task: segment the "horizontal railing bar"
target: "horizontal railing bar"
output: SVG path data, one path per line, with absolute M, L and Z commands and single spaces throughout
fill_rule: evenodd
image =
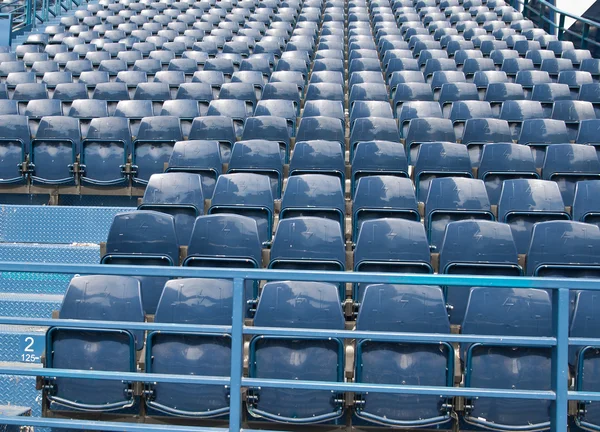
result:
M 570 337 L 569 340 L 569 345 L 582 346 L 596 346 L 600 347 L 600 339 L 590 338 Z
M 596 402 L 600 401 L 600 392 L 578 391 L 568 391 L 568 400 L 587 401 Z
M 593 21 L 583 17 L 572 14 L 561 9 L 550 3 L 545 0 L 537 0 L 536 4 L 548 7 L 550 9 L 556 13 L 560 14 L 589 25 L 595 27 L 600 27 L 600 23 Z M 524 5 L 523 0 L 515 0 L 520 5 Z M 528 6 L 528 10 L 532 11 L 536 10 L 529 5 Z
M 90 430 L 118 432 L 143 432 L 147 431 L 164 432 L 167 430 L 170 432 L 228 432 L 229 428 L 200 427 L 190 426 L 179 426 L 171 423 L 167 426 L 157 424 L 108 422 L 81 420 L 26 417 L 22 416 L 14 417 L 4 416 L 0 416 L 0 424 L 7 425 L 62 428 L 80 430 Z
M 238 278 L 253 280 L 282 280 L 356 283 L 378 283 L 420 285 L 467 286 L 481 286 L 490 287 L 556 289 L 600 290 L 600 279 L 551 278 L 494 276 L 446 275 L 389 273 L 305 271 L 261 269 L 246 269 L 226 268 L 227 278 L 222 277 L 225 272 L 223 268 L 214 268 L 150 266 L 99 265 L 81 264 L 56 264 L 13 262 L 0 262 L 0 272 L 50 273 L 71 274 L 182 277 L 231 279 Z
M 87 328 L 139 330 L 154 330 L 180 332 L 198 332 L 218 334 L 231 334 L 231 326 L 202 325 L 149 322 L 105 321 L 97 320 L 80 320 L 62 319 L 40 318 L 14 317 L 8 317 L 0 316 L 0 324 L 11 325 L 50 327 Z
M 447 396 L 484 397 L 523 399 L 554 400 L 556 397 L 554 392 L 537 390 L 515 390 L 453 387 L 431 386 L 422 386 L 378 384 L 329 382 L 300 380 L 285 380 L 261 378 L 242 378 L 243 387 L 260 388 L 279 388 L 321 390 L 361 393 L 366 392 Z
M 368 339 L 377 341 L 400 342 L 425 342 L 438 343 L 442 342 L 483 343 L 498 345 L 525 346 L 550 347 L 556 346 L 556 339 L 552 337 L 535 337 L 474 335 L 454 334 L 422 333 L 377 332 L 346 330 L 335 330 L 281 328 L 253 327 L 244 326 L 244 333 L 250 335 L 279 336 L 283 337 L 296 336 L 323 338 L 358 339 Z M 600 338 L 595 342 L 600 345 Z
M 160 374 L 129 372 L 121 372 L 80 370 L 68 369 L 42 368 L 0 367 L 0 375 L 33 376 L 57 378 L 70 378 L 93 379 L 112 381 L 144 382 L 149 383 L 155 382 L 168 383 L 191 384 L 203 384 L 228 386 L 230 382 L 229 377 L 204 376 L 192 375 L 182 375 Z

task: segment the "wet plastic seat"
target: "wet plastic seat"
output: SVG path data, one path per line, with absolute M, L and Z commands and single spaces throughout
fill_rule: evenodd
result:
M 160 212 L 138 210 L 116 215 L 109 231 L 106 244 L 106 252 L 101 260 L 101 264 L 142 265 L 175 266 L 179 264 L 179 245 L 175 225 L 175 219 L 171 216 Z M 141 276 L 137 277 L 141 284 L 142 305 L 146 314 L 154 314 L 165 283 L 169 277 L 154 277 Z
M 400 142 L 400 137 L 396 121 L 392 118 L 368 117 L 356 119 L 352 125 L 350 135 L 350 157 L 352 160 L 356 146 L 360 142 L 378 140 L 397 142 Z
M 84 324 L 79 328 L 53 326 L 47 331 L 46 368 L 95 370 L 132 373 L 136 372 L 136 352 L 144 346 L 143 332 L 124 329 L 86 329 Z M 118 321 L 140 323 L 144 323 L 144 312 L 142 308 L 142 297 L 139 280 L 131 277 L 105 275 L 101 276 L 78 276 L 73 278 L 69 284 L 58 315 L 59 319 Z M 47 378 L 45 396 L 51 410 L 63 410 L 92 412 L 115 411 L 131 408 L 137 403 L 138 399 L 132 392 L 132 384 L 128 382 L 69 378 Z M 93 386 L 96 391 L 88 392 L 89 386 Z
M 204 198 L 201 185 L 201 177 L 197 174 L 177 172 L 162 174 L 153 174 L 149 180 L 142 201 L 138 209 L 143 210 L 151 210 L 168 214 L 174 217 L 178 240 L 179 244 L 188 244 L 196 217 L 204 214 Z
M 512 136 L 510 131 L 508 122 L 505 120 L 490 118 L 474 118 L 466 120 L 461 143 L 467 146 L 473 167 L 478 167 L 481 156 L 483 144 L 490 143 L 512 142 Z
M 310 141 L 302 141 L 296 142 L 293 155 L 290 162 L 289 171 L 289 176 L 301 174 L 318 173 L 332 175 L 339 177 L 344 183 L 345 179 L 345 174 L 344 153 L 338 141 L 312 140 Z
M 203 194 L 206 197 L 212 197 L 217 178 L 222 172 L 222 164 L 218 141 L 200 140 L 190 140 L 188 141 L 179 141 L 175 143 L 167 167 L 166 172 L 188 172 L 200 175 Z
M 194 120 L 190 131 L 189 140 L 214 140 L 219 142 L 221 153 L 221 157 L 224 163 L 228 163 L 230 158 L 231 152 L 233 145 L 237 139 L 233 121 L 230 117 L 220 116 L 210 116 L 206 117 L 199 117 Z
M 504 181 L 498 205 L 498 221 L 510 224 L 517 251 L 521 254 L 526 254 L 530 244 L 532 227 L 536 223 L 551 220 L 569 220 L 570 216 L 566 211 L 558 185 L 554 182 L 542 180 L 515 179 Z
M 493 221 L 494 217 L 483 181 L 477 179 L 457 177 L 445 177 L 443 178 L 433 178 L 430 183 L 429 191 L 425 201 L 425 215 L 424 219 L 430 245 L 434 251 L 438 251 L 444 247 L 446 226 L 451 222 L 468 219 L 476 219 Z
M 179 119 L 180 118 L 167 116 L 156 116 L 143 118 L 140 125 L 138 135 L 133 143 L 132 154 L 132 168 L 135 174 L 133 182 L 144 185 L 147 184 L 152 174 L 164 172 L 164 164 L 168 162 L 175 142 L 183 140 Z
M 536 169 L 532 153 L 529 147 L 517 144 L 507 143 L 484 144 L 478 172 L 478 178 L 484 181 L 488 196 L 491 204 L 496 206 L 500 199 L 503 182 L 514 179 L 539 179 Z
M 596 194 L 600 192 L 600 180 L 586 180 L 577 182 L 572 210 L 572 220 L 582 222 L 593 224 L 600 226 L 600 207 L 597 202 L 595 193 Z
M 31 143 L 30 162 L 29 166 L 32 182 L 46 184 L 74 184 L 73 166 L 80 151 L 81 141 L 81 134 L 78 119 L 72 117 L 54 116 L 50 116 L 41 118 L 35 139 Z
M 273 217 L 274 213 L 273 200 L 269 178 L 265 175 L 250 173 L 236 173 L 218 176 L 208 214 L 228 213 L 236 214 L 252 218 L 256 221 L 260 243 L 270 242 L 273 228 Z
M 472 177 L 472 168 L 467 148 L 461 144 L 446 142 L 434 142 L 430 143 L 425 143 L 420 146 L 414 166 L 414 178 L 417 200 L 423 202 L 427 199 L 428 190 L 432 179 L 440 177 Z
M 201 216 L 196 219 L 188 247 L 188 254 L 183 262 L 183 266 L 194 267 L 252 268 L 261 268 L 261 244 L 255 219 L 237 214 L 210 214 L 212 215 Z M 256 299 L 258 290 L 258 284 L 251 280 L 246 280 L 244 297 L 245 295 L 246 312 L 249 312 L 250 306 L 249 301 Z
M 536 168 L 540 168 L 543 166 L 546 154 L 546 148 L 553 144 L 569 143 L 569 136 L 567 128 L 563 121 L 543 118 L 527 119 L 523 121 L 519 138 L 518 143 L 527 145 L 531 147 L 534 158 L 536 164 Z
M 575 144 L 556 144 L 548 147 L 546 151 L 546 156 L 542 170 L 542 178 L 546 180 L 551 180 L 557 183 L 561 192 L 565 205 L 570 207 L 573 203 L 576 183 L 582 180 L 591 180 L 600 179 L 600 164 L 594 147 L 585 145 Z
M 290 137 L 294 137 L 296 134 L 296 120 L 297 116 L 296 109 L 294 106 L 293 101 L 283 100 L 262 100 L 257 103 L 255 111 L 255 116 L 275 116 L 284 118 L 286 120 Z
M 593 105 L 589 102 L 583 101 L 563 100 L 555 101 L 551 118 L 564 121 L 569 131 L 569 140 L 573 142 L 576 138 L 580 122 L 586 120 L 595 120 L 596 116 Z
M 320 174 L 304 174 L 289 177 L 285 192 L 282 198 L 280 216 L 280 220 L 288 218 L 307 216 L 314 216 L 337 221 L 344 232 L 345 222 L 345 205 L 344 194 L 341 183 L 339 178 L 332 176 Z
M 420 145 L 429 142 L 438 142 L 442 141 L 451 142 L 455 142 L 455 135 L 452 122 L 444 118 L 412 118 L 409 122 L 405 137 L 405 142 L 406 152 L 409 158 L 409 163 L 413 163 L 416 161 Z
M 508 122 L 512 137 L 513 140 L 518 140 L 521 131 L 521 127 L 524 120 L 534 118 L 544 118 L 544 111 L 540 101 L 522 100 L 508 100 L 503 103 L 500 112 L 500 119 L 505 120 Z
M 25 178 L 21 170 L 22 163 L 25 161 L 25 155 L 31 152 L 31 133 L 27 117 L 16 115 L 0 115 L 0 147 L 2 150 L 2 156 L 0 159 L 0 184 L 24 183 Z
M 307 338 L 293 339 L 274 336 L 257 336 L 250 341 L 250 366 L 249 376 L 253 378 L 292 379 L 343 382 L 344 361 L 343 342 L 338 339 Z M 318 282 L 297 282 L 285 281 L 267 283 L 262 290 L 254 320 L 255 325 L 261 327 L 296 328 L 312 328 L 334 330 L 343 330 L 345 325 L 336 285 Z M 253 400 L 248 406 L 249 413 L 253 417 L 288 423 L 305 424 L 321 422 L 338 418 L 343 415 L 344 409 L 340 402 L 341 396 L 325 390 L 293 390 L 270 388 L 249 388 Z M 283 223 L 301 223 L 303 218 L 281 221 L 277 236 Z M 321 236 L 316 234 L 312 238 L 317 240 Z
M 475 287 L 471 291 L 462 329 L 462 334 L 545 337 L 552 336 L 552 305 L 548 291 L 531 288 L 521 289 L 494 289 L 482 287 Z M 493 346 L 482 343 L 461 346 L 466 362 L 465 387 L 549 391 L 551 387 L 551 349 L 546 347 L 527 347 Z M 482 398 L 470 399 L 473 408 L 464 418 L 467 423 L 476 427 L 489 428 L 495 430 L 514 430 L 531 431 L 550 428 L 550 401 L 541 400 Z M 496 373 L 489 373 L 491 367 Z
M 416 221 L 421 221 L 413 188 L 410 179 L 382 174 L 360 178 L 357 183 L 352 205 L 353 222 L 352 235 L 353 240 L 356 241 L 362 225 L 367 220 L 382 218 L 395 218 Z
M 303 117 L 300 121 L 296 137 L 296 141 L 325 140 L 340 143 L 341 150 L 345 148 L 345 136 L 342 122 L 338 119 L 331 117 L 320 116 L 316 117 Z
M 209 373 L 213 376 L 228 376 L 231 358 L 231 341 L 228 336 L 212 335 L 205 335 L 194 333 L 175 333 L 154 331 L 149 333 L 146 342 L 146 373 L 203 375 Z M 231 320 L 233 305 L 233 284 L 231 280 L 215 279 L 178 279 L 166 283 L 156 311 L 154 322 L 160 323 L 210 325 L 231 325 Z M 207 418 L 216 417 L 226 414 L 229 409 L 229 391 L 222 386 L 172 383 L 154 383 L 147 386 L 152 398 L 145 399 L 149 411 L 171 416 L 194 418 Z M 186 355 L 191 351 L 199 353 L 199 357 Z
M 356 368 L 355 381 L 359 383 L 368 383 L 451 387 L 453 383 L 452 372 L 454 368 L 453 348 L 443 341 L 440 345 L 412 343 L 394 343 L 382 341 L 358 340 L 356 351 Z M 380 284 L 367 285 L 359 310 L 356 327 L 358 331 L 450 333 L 450 327 L 442 291 L 439 287 L 429 286 L 415 286 Z M 451 419 L 451 412 L 446 408 L 447 400 L 443 397 L 432 395 L 405 395 L 374 393 L 356 394 L 355 412 L 356 416 L 372 423 L 397 427 L 433 426 L 448 423 Z
M 256 139 L 250 140 L 238 141 L 233 147 L 228 170 L 229 173 L 240 172 L 251 172 L 268 176 L 270 181 L 272 191 L 274 199 L 280 199 L 283 180 L 283 162 L 281 159 L 278 143 L 274 141 Z
M 127 182 L 124 169 L 131 149 L 131 134 L 127 119 L 118 117 L 104 117 L 91 119 L 85 140 L 82 140 L 80 162 L 81 182 L 94 185 L 105 186 L 121 185 Z

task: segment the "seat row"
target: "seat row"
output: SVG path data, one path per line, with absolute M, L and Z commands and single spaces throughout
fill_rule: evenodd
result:
M 449 343 L 430 344 L 359 340 L 352 342 L 334 338 L 304 337 L 300 340 L 258 335 L 251 340 L 246 354 L 249 358 L 247 374 L 250 378 L 326 381 L 452 387 L 464 377 L 462 386 L 518 390 L 547 390 L 551 388 L 551 348 L 526 349 L 462 343 L 456 351 Z M 550 426 L 549 401 L 479 398 L 466 400 L 463 408 L 453 398 L 386 393 L 357 392 L 348 400 L 343 393 L 255 387 L 249 386 L 244 404 L 252 421 L 270 421 L 299 424 L 323 423 L 341 418 L 346 410 L 352 410 L 354 422 L 388 427 L 411 426 L 448 426 L 457 415 L 468 424 L 494 430 L 512 429 L 543 430 Z M 233 343 L 227 335 L 152 331 L 87 331 L 83 328 L 52 327 L 48 330 L 46 368 L 120 371 L 136 373 L 229 376 Z M 229 411 L 228 388 L 221 386 L 162 383 L 146 383 L 144 392 L 135 392 L 133 382 L 94 381 L 94 393 L 76 378 L 44 378 L 43 402 L 50 412 L 69 410 L 94 412 L 110 410 L 131 415 L 138 413 L 140 402 L 145 403 L 148 416 L 158 416 L 164 422 L 177 417 L 199 420 L 226 416 Z M 547 291 L 535 289 L 496 289 L 479 287 L 467 290 L 468 302 L 461 328 L 462 334 L 549 337 L 553 336 L 551 295 Z M 451 334 L 441 287 L 371 284 L 365 288 L 354 329 L 360 331 Z M 262 288 L 253 324 L 260 327 L 344 330 L 345 324 L 336 286 L 328 283 L 280 281 L 267 283 Z M 142 306 L 143 289 L 135 278 L 111 276 L 83 276 L 72 279 L 59 313 L 59 319 L 145 321 Z M 234 289 L 232 281 L 216 279 L 178 279 L 164 284 L 154 319 L 156 323 L 211 325 L 231 325 Z M 592 309 L 594 292 L 581 291 L 576 294 L 570 329 L 571 337 L 594 337 L 600 323 Z M 576 390 L 596 390 L 595 358 L 590 347 L 572 347 L 569 359 L 574 371 Z M 585 408 L 577 412 L 575 421 L 597 422 L 596 405 L 582 403 Z M 145 347 L 145 357 L 138 362 L 138 353 Z

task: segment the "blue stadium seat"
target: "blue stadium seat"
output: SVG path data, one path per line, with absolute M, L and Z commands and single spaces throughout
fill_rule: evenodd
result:
M 502 105 L 500 112 L 500 119 L 505 120 L 508 122 L 512 137 L 513 140 L 518 140 L 521 130 L 522 122 L 527 119 L 536 118 L 544 118 L 544 111 L 540 101 L 522 100 L 507 100 Z
M 152 211 L 143 211 L 139 210 L 116 215 L 109 231 L 106 244 L 106 253 L 101 259 L 101 264 L 177 266 L 179 262 L 179 245 L 175 225 L 175 219 L 169 215 Z M 163 288 L 169 277 L 154 277 L 140 276 L 141 289 L 142 305 L 146 314 L 154 314 Z
M 408 162 L 404 151 L 404 147 L 396 142 L 380 141 L 366 141 L 357 144 L 352 162 L 351 185 L 351 196 L 353 196 L 358 180 L 363 177 L 373 175 L 393 175 L 401 177 L 408 177 Z
M 414 178 L 417 200 L 423 202 L 427 199 L 430 183 L 434 178 L 443 177 L 472 177 L 472 168 L 469 155 L 465 145 L 447 142 L 433 142 L 431 143 L 425 143 L 420 146 L 414 166 Z
M 31 152 L 31 134 L 27 117 L 16 115 L 0 115 L 0 148 L 2 148 L 2 156 L 0 168 L 0 184 L 24 183 L 25 178 L 21 170 L 21 166 L 25 160 L 25 155 Z
M 536 165 L 536 168 L 541 168 L 544 163 L 547 147 L 552 144 L 569 143 L 569 136 L 567 128 L 563 121 L 543 118 L 538 119 L 527 119 L 523 121 L 518 141 L 519 144 L 526 144 L 531 147 Z
M 119 117 L 104 117 L 91 120 L 86 136 L 81 145 L 80 165 L 81 183 L 104 186 L 123 185 L 128 181 L 124 169 L 131 150 L 131 134 L 127 119 Z
M 583 59 L 579 67 L 579 70 L 584 71 L 590 72 L 590 73 L 596 82 L 600 77 L 600 59 L 591 58 L 593 59 Z
M 582 84 L 580 87 L 577 99 L 582 101 L 586 101 L 591 102 L 594 107 L 596 113 L 596 118 L 600 112 L 600 84 L 596 82 L 588 84 Z
M 296 141 L 325 140 L 339 143 L 341 148 L 345 149 L 345 135 L 342 122 L 338 119 L 331 117 L 319 116 L 317 117 L 303 117 L 300 121 L 296 137 Z
M 479 101 L 479 96 L 477 86 L 472 83 L 447 83 L 442 85 L 439 96 L 439 102 L 442 107 L 444 116 L 448 118 L 451 110 L 451 104 L 456 101 Z
M 314 84 L 309 84 L 306 91 L 305 97 L 305 101 L 316 100 L 327 100 L 344 101 L 344 92 L 342 87 L 340 84 L 330 83 L 318 83 Z
M 47 331 L 46 368 L 97 370 L 136 373 L 136 351 L 142 349 L 144 342 L 143 332 L 124 329 L 86 330 L 83 324 L 82 328 L 52 327 Z M 102 275 L 104 276 L 78 276 L 73 278 L 69 284 L 58 315 L 59 319 L 120 321 L 138 323 L 145 322 L 139 281 L 130 277 Z M 135 406 L 139 399 L 132 391 L 132 384 L 127 382 L 68 378 L 47 378 L 45 396 L 51 410 L 96 412 L 124 410 Z M 88 391 L 92 385 L 95 391 Z
M 397 118 L 401 108 L 406 102 L 415 101 L 433 101 L 434 97 L 432 89 L 430 85 L 425 83 L 402 83 L 397 85 L 395 91 L 393 99 L 393 109 Z
M 262 139 L 277 142 L 280 147 L 281 158 L 283 163 L 289 162 L 289 157 L 290 137 L 287 127 L 287 123 L 284 118 L 272 116 L 257 116 L 253 117 L 249 117 L 246 121 L 242 137 L 243 140 L 247 140 Z
M 442 141 L 451 142 L 455 142 L 455 134 L 451 120 L 440 118 L 414 118 L 409 122 L 405 137 L 405 142 L 406 152 L 409 158 L 409 163 L 416 161 L 420 144 L 428 142 L 437 142 Z
M 474 118 L 490 118 L 494 117 L 490 104 L 484 101 L 466 100 L 468 101 L 457 101 L 452 103 L 452 106 L 448 117 L 452 121 L 454 128 L 456 139 L 460 139 L 463 135 L 465 122 L 469 119 Z
M 453 386 L 454 355 L 452 346 L 446 342 L 440 345 L 422 344 L 399 344 L 382 341 L 358 340 L 357 345 L 355 382 L 368 383 L 449 387 Z M 367 286 L 359 311 L 356 326 L 357 331 L 450 333 L 450 327 L 442 291 L 439 287 L 375 284 Z M 358 417 L 374 424 L 396 427 L 434 426 L 448 423 L 451 419 L 451 413 L 448 409 L 446 398 L 433 395 L 403 395 L 376 393 L 355 394 L 355 412 Z
M 146 373 L 203 375 L 209 373 L 213 376 L 228 376 L 231 353 L 231 342 L 228 337 L 215 335 L 205 335 L 189 333 L 150 332 L 147 338 L 146 365 Z M 232 281 L 220 279 L 179 279 L 166 283 L 156 311 L 154 322 L 160 323 L 210 325 L 231 325 L 233 286 Z M 152 397 L 145 399 L 150 413 L 156 412 L 162 415 L 193 418 L 210 418 L 225 415 L 229 409 L 229 394 L 227 389 L 222 386 L 172 383 L 152 383 L 147 388 Z M 198 357 L 186 355 L 193 350 L 205 354 Z
M 206 115 L 208 110 L 208 106 L 213 99 L 212 90 L 209 84 L 195 82 L 190 83 L 184 83 L 180 85 L 175 96 L 175 100 L 194 100 L 199 104 L 200 115 Z M 175 102 L 164 101 L 163 106 L 168 103 L 177 103 Z
M 222 85 L 219 94 L 219 99 L 231 99 L 244 101 L 246 105 L 246 110 L 249 115 L 253 114 L 257 101 L 256 95 L 252 84 L 239 82 L 232 82 L 230 83 L 226 83 Z
M 390 119 L 394 118 L 392 110 L 389 101 L 355 101 L 350 110 L 350 120 L 351 130 L 355 120 L 360 118 L 375 117 Z M 304 111 L 306 114 L 306 106 Z
M 600 206 L 597 204 L 596 195 L 600 190 L 600 181 L 596 180 L 586 180 L 577 182 L 575 190 L 574 200 L 572 210 L 572 219 L 575 221 L 583 222 L 600 226 Z
M 156 117 L 147 117 L 142 119 L 137 137 L 133 143 L 132 154 L 132 169 L 134 169 L 134 182 L 143 185 L 147 184 L 152 174 L 164 172 L 164 164 L 167 163 L 171 155 L 175 142 L 183 140 L 180 123 L 178 117 L 162 116 Z
M 485 100 L 489 102 L 496 117 L 500 115 L 500 108 L 502 103 L 509 100 L 523 100 L 525 97 L 522 86 L 520 84 L 512 83 L 490 83 L 485 94 Z
M 433 178 L 430 183 L 429 191 L 425 201 L 425 225 L 430 245 L 435 252 L 444 248 L 446 226 L 451 222 L 467 219 L 494 220 L 494 216 L 491 211 L 491 207 L 483 181 L 477 179 L 457 177 L 447 177 L 443 178 Z M 440 268 L 444 267 L 440 263 Z
M 551 84 L 552 80 L 548 72 L 536 70 L 526 70 L 517 72 L 515 79 L 514 78 L 515 83 L 520 84 L 524 91 L 525 95 L 527 99 L 531 99 L 531 94 L 534 86 L 541 84 Z
M 518 263 L 517 251 L 513 239 L 510 227 L 502 223 L 483 220 L 461 220 L 463 221 L 450 222 L 447 226 L 440 252 L 439 273 L 448 274 L 521 276 L 522 270 Z M 470 287 L 452 286 L 446 288 L 446 295 L 447 301 L 452 307 L 450 311 L 450 323 L 455 324 L 460 324 L 464 318 Z M 482 218 L 476 215 L 470 218 Z
M 76 155 L 80 153 L 81 137 L 78 118 L 55 116 L 41 118 L 35 139 L 31 143 L 30 163 L 29 165 L 32 182 L 42 184 L 74 184 L 73 165 L 76 161 Z
M 573 70 L 573 65 L 570 59 L 560 58 L 550 58 L 542 60 L 540 70 L 548 72 L 552 79 L 556 81 L 558 78 L 558 76 L 561 72 Z
M 428 117 L 433 118 L 443 118 L 441 107 L 438 102 L 430 101 L 411 101 L 404 103 L 398 115 L 399 129 L 402 137 L 406 137 L 409 123 L 412 119 L 419 118 L 424 118 Z
M 471 290 L 468 306 L 462 326 L 462 334 L 546 337 L 552 336 L 552 309 L 550 297 L 547 291 L 529 288 L 525 289 L 494 289 L 483 287 L 476 287 Z M 491 346 L 484 343 L 468 344 L 461 345 L 466 361 L 465 387 L 523 390 L 536 390 L 547 391 L 551 389 L 551 350 L 547 347 L 537 348 L 502 346 Z M 543 400 L 476 398 L 469 400 L 473 407 L 464 418 L 469 425 L 497 430 L 514 430 L 531 431 L 550 428 L 550 401 Z M 490 374 L 490 368 L 494 369 L 496 373 Z
M 183 266 L 194 267 L 254 268 L 261 268 L 261 246 L 256 221 L 252 218 L 235 214 L 210 214 L 212 215 L 201 216 L 196 219 L 188 247 L 188 254 L 183 262 Z M 250 313 L 250 301 L 257 299 L 258 285 L 253 280 L 247 280 L 245 286 L 245 295 L 246 313 Z
M 208 108 L 207 116 L 225 116 L 231 118 L 234 124 L 236 137 L 242 135 L 247 117 L 251 115 L 248 111 L 245 101 L 233 99 L 220 99 L 211 101 Z
M 262 93 L 261 100 L 292 100 L 298 114 L 300 113 L 300 107 L 301 103 L 299 89 L 297 84 L 289 82 L 271 82 L 266 84 Z
M 175 143 L 171 156 L 168 163 L 167 172 L 189 172 L 199 174 L 201 178 L 203 194 L 207 197 L 212 197 L 217 177 L 222 173 L 222 164 L 218 141 L 214 141 L 192 140 L 193 141 L 179 141 Z
M 573 204 L 576 182 L 583 180 L 591 180 L 600 179 L 600 164 L 594 147 L 585 145 L 575 144 L 557 144 L 549 146 L 546 151 L 546 156 L 542 170 L 542 178 L 546 180 L 551 180 L 557 182 L 563 198 L 565 206 L 570 206 Z
M 498 221 L 510 224 L 517 251 L 521 254 L 526 254 L 530 244 L 532 227 L 535 223 L 550 220 L 569 220 L 570 216 L 566 211 L 558 186 L 555 182 L 540 180 L 516 179 L 504 181 L 498 205 Z
M 237 139 L 233 121 L 230 117 L 218 116 L 211 116 L 207 117 L 201 117 L 194 119 L 190 132 L 189 140 L 214 140 L 219 142 L 222 159 L 224 163 L 228 163 L 230 158 L 232 148 Z
M 586 84 L 593 84 L 594 82 L 592 76 L 589 72 L 572 70 L 573 71 L 564 71 L 559 74 L 557 82 L 563 84 L 567 84 L 570 88 L 573 99 L 577 98 L 581 85 Z
M 305 379 L 344 382 L 344 365 L 343 342 L 338 339 L 301 338 L 296 340 L 267 336 L 257 336 L 250 341 L 250 377 L 268 379 Z M 311 328 L 335 330 L 344 330 L 345 323 L 335 285 L 317 282 L 287 282 L 269 282 L 263 287 L 253 324 L 262 327 L 295 328 Z M 247 408 L 252 417 L 287 423 L 304 424 L 321 422 L 338 418 L 343 415 L 342 395 L 336 395 L 326 390 L 293 390 L 270 388 L 249 388 L 251 398 Z M 298 355 L 303 359 L 299 362 Z
M 517 144 L 507 143 L 484 144 L 478 171 L 478 178 L 484 181 L 489 199 L 492 205 L 497 205 L 499 201 L 503 183 L 505 181 L 515 179 L 538 179 L 539 175 L 537 174 L 532 153 L 529 147 Z
M 278 199 L 281 197 L 281 193 L 283 180 L 283 162 L 280 155 L 279 147 L 277 142 L 258 139 L 241 141 L 234 144 L 228 170 L 229 173 L 242 172 L 251 172 L 268 176 L 270 180 L 273 198 Z
M 63 115 L 61 100 L 47 99 L 41 99 L 39 100 L 33 100 L 28 102 L 22 114 L 28 117 L 32 136 L 35 136 L 37 132 L 37 127 L 41 118 L 47 116 L 59 116 Z M 10 101 L 14 103 L 18 111 L 18 104 L 14 101 Z
M 583 101 L 563 100 L 559 100 L 554 102 L 551 118 L 564 121 L 569 131 L 569 141 L 574 141 L 576 138 L 580 122 L 584 120 L 595 120 L 596 117 L 593 105 L 589 102 Z
M 302 174 L 318 173 L 338 176 L 342 181 L 342 185 L 345 180 L 345 171 L 344 154 L 338 142 L 334 141 L 316 140 L 310 141 L 302 141 L 296 142 L 293 155 L 290 162 L 289 171 L 290 176 Z
M 186 99 L 180 100 L 170 100 L 163 103 L 160 113 L 161 116 L 170 116 L 179 118 L 183 136 L 188 137 L 191 129 L 191 125 L 194 118 L 201 116 L 201 113 L 199 108 L 199 104 L 198 100 Z
M 512 135 L 507 121 L 505 120 L 490 118 L 473 118 L 466 120 L 463 134 L 461 142 L 467 146 L 473 167 L 478 167 L 481 156 L 482 148 L 485 143 L 493 143 L 512 142 Z
M 575 391 L 589 391 L 593 392 L 597 391 L 598 386 L 597 367 L 598 359 L 596 350 L 590 346 L 571 346 L 569 361 L 575 371 Z M 597 316 L 595 312 L 595 306 L 597 303 L 597 294 L 592 291 L 579 291 L 577 295 L 573 317 L 570 328 L 570 337 L 589 338 L 594 338 L 598 330 L 598 325 Z M 600 421 L 598 410 L 593 403 L 580 401 L 578 405 L 580 408 L 575 418 L 575 423 L 579 428 L 592 430 L 596 428 Z
M 596 225 L 578 222 L 566 221 L 548 221 L 534 224 L 532 235 L 532 240 L 528 251 L 526 272 L 527 276 L 554 277 L 597 278 L 600 263 L 597 256 L 594 252 L 600 243 L 600 231 Z M 571 302 L 574 302 L 576 292 L 571 291 Z
M 352 160 L 356 146 L 360 142 L 378 140 L 397 142 L 400 143 L 400 137 L 396 121 L 392 118 L 366 117 L 357 119 L 352 123 L 349 142 L 350 146 L 350 158 Z
M 204 198 L 201 185 L 201 177 L 196 174 L 171 172 L 166 174 L 153 174 L 149 180 L 142 201 L 138 209 L 143 210 L 151 210 L 172 215 L 175 220 L 175 226 L 179 244 L 188 244 L 196 218 L 204 213 Z
M 257 227 L 259 239 L 262 244 L 270 242 L 273 229 L 273 217 L 274 213 L 273 198 L 271 191 L 271 185 L 268 177 L 264 175 L 251 173 L 235 173 L 218 176 L 218 177 L 208 214 L 229 213 L 249 217 L 255 220 Z
M 412 184 L 407 178 L 387 175 L 387 173 L 381 173 L 381 175 L 373 175 L 360 178 L 357 182 L 352 204 L 353 208 L 353 239 L 356 241 L 362 223 L 366 220 L 380 218 L 389 217 L 419 221 L 420 218 Z
M 340 225 L 343 232 L 345 225 L 345 202 L 343 189 L 339 179 L 335 177 L 321 174 L 306 174 L 302 175 L 296 175 L 289 177 L 281 203 L 281 208 L 279 216 L 280 220 L 288 218 L 292 218 L 306 216 L 314 216 L 337 221 Z

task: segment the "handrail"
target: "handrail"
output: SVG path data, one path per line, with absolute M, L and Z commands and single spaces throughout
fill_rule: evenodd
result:
M 0 317 L 0 324 L 48 326 L 64 325 L 70 327 L 86 325 L 91 328 L 172 329 L 178 331 L 190 331 L 231 335 L 231 364 L 229 377 L 173 375 L 142 373 L 116 373 L 96 370 L 92 371 L 15 367 L 0 368 L 0 374 L 114 380 L 116 374 L 122 379 L 143 382 L 211 383 L 215 385 L 228 385 L 230 392 L 229 432 L 250 431 L 241 429 L 242 388 L 272 387 L 277 388 L 327 390 L 342 392 L 363 392 L 470 397 L 517 398 L 551 401 L 553 408 L 551 415 L 554 432 L 567 432 L 569 400 L 600 401 L 600 392 L 585 392 L 569 391 L 568 383 L 569 373 L 569 344 L 599 346 L 600 339 L 580 338 L 569 338 L 569 290 L 600 290 L 600 280 L 563 278 L 499 277 L 341 272 L 241 269 L 141 266 L 16 263 L 0 262 L 0 272 L 10 272 L 147 276 L 190 277 L 234 279 L 232 326 L 205 326 L 157 323 L 126 323 L 73 320 L 56 320 L 41 318 Z M 264 328 L 244 325 L 243 315 L 244 305 L 243 296 L 245 280 L 285 280 L 359 283 L 364 282 L 379 283 L 458 286 L 475 286 L 525 288 L 543 288 L 553 290 L 553 315 L 555 332 L 552 337 L 539 338 L 508 336 L 374 332 L 342 330 Z M 552 386 L 550 390 L 519 390 L 454 387 L 411 386 L 360 383 L 289 380 L 243 377 L 242 361 L 244 337 L 254 335 L 288 336 L 349 339 L 366 339 L 413 343 L 478 342 L 518 346 L 544 346 L 552 349 Z M 155 427 L 147 424 L 103 422 L 46 418 L 9 417 L 1 416 L 0 424 L 46 426 L 79 429 L 134 431 L 146 430 L 153 431 Z M 168 426 L 162 425 L 163 430 L 224 432 L 223 428 Z
M 548 24 L 552 30 L 551 33 L 556 34 L 559 40 L 564 40 L 565 35 L 570 35 L 574 37 L 574 42 L 578 42 L 581 49 L 587 49 L 588 43 L 600 49 L 600 42 L 589 37 L 591 28 L 595 28 L 600 30 L 600 23 L 568 12 L 558 8 L 554 4 L 550 3 L 546 0 L 536 0 L 533 7 L 530 0 L 512 0 L 512 6 L 516 9 L 522 12 L 525 18 L 531 19 L 531 15 L 535 15 L 544 23 Z M 568 17 L 582 24 L 581 34 L 565 26 L 565 19 Z M 536 8 L 536 6 L 542 6 L 544 12 L 549 10 L 548 16 Z M 558 14 L 558 25 L 554 18 L 554 14 Z M 539 27 L 543 23 L 537 22 Z

